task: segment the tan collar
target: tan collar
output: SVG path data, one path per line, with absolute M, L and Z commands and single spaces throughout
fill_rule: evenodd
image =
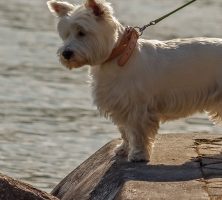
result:
M 137 41 L 139 37 L 139 33 L 132 27 L 127 27 L 118 46 L 114 48 L 110 56 L 109 57 L 105 62 L 111 61 L 113 59 L 119 56 L 120 56 L 117 61 L 118 65 L 122 67 L 123 66 L 126 64 L 133 52 L 137 43 Z

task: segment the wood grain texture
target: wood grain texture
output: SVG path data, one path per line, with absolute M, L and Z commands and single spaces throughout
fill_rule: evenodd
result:
M 55 197 L 42 191 L 35 188 L 30 185 L 19 181 L 4 175 L 0 174 L 0 200 L 57 200 L 59 199 Z

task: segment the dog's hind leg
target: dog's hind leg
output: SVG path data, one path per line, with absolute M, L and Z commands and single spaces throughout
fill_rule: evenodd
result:
M 211 93 L 213 93 L 209 96 L 208 100 L 207 105 L 205 109 L 206 112 L 208 116 L 210 121 L 211 121 L 215 124 L 220 123 L 222 122 L 222 80 L 220 80 L 214 88 Z
M 207 115 L 208 113 L 209 120 L 213 122 L 215 124 L 221 123 L 222 121 L 222 104 L 219 105 L 215 107 L 214 105 L 214 108 L 209 110 L 210 111 L 206 111 Z

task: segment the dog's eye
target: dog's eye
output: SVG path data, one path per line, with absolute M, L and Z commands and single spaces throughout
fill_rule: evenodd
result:
M 79 37 L 84 37 L 85 36 L 85 32 L 81 31 L 79 31 L 78 34 Z

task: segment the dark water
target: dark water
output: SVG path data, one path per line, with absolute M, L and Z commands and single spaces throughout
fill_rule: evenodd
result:
M 99 116 L 91 101 L 90 92 L 87 82 L 87 66 L 77 70 L 68 71 L 57 62 L 56 52 L 57 48 L 61 43 L 55 31 L 55 20 L 48 11 L 44 0 L 0 0 L 0 7 L 0 171 L 4 173 L 32 184 L 44 190 L 49 191 L 69 172 L 96 150 L 111 139 L 119 136 L 114 125 Z M 200 0 L 193 5 L 178 13 L 156 26 L 149 29 L 145 34 L 146 38 L 165 39 L 180 37 L 205 36 L 222 37 L 222 1 L 216 0 Z M 141 25 L 162 15 L 185 2 L 177 0 L 138 0 L 118 1 L 112 0 L 116 13 L 122 23 L 130 25 Z M 205 115 L 198 114 L 190 118 L 168 123 L 161 126 L 160 133 L 178 132 L 194 132 L 198 131 L 211 132 L 221 132 L 221 127 L 212 125 L 207 119 Z

